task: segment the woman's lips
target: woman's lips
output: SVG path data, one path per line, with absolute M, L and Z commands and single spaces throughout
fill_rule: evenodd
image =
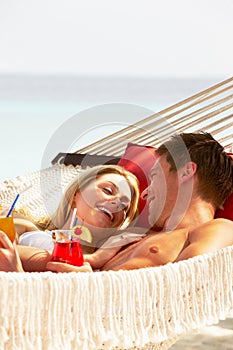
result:
M 111 222 L 115 221 L 114 220 L 114 216 L 112 212 L 108 209 L 105 207 L 101 206 L 97 206 L 97 209 L 103 213 L 109 218 L 110 218 Z

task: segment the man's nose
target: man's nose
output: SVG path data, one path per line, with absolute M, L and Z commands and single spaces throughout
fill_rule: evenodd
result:
M 148 187 L 141 193 L 141 197 L 143 200 L 147 200 L 148 194 L 148 188 L 150 187 Z

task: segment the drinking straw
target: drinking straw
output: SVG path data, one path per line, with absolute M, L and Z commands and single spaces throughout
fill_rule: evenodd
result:
M 6 217 L 9 217 L 11 214 L 19 198 L 20 194 L 24 193 L 26 191 L 33 186 L 31 185 L 33 184 L 30 185 L 24 189 L 24 190 L 17 194 L 17 195 L 8 212 Z
M 76 216 L 77 210 L 77 208 L 74 208 L 72 216 L 70 223 L 70 230 L 73 228 Z M 72 232 L 70 239 L 72 242 L 73 240 L 73 234 Z M 71 252 L 73 244 L 71 242 L 70 251 Z
M 20 194 L 17 194 L 17 195 L 12 205 L 11 206 L 10 210 L 8 211 L 10 212 L 8 212 L 6 217 L 9 217 L 11 214 L 19 198 Z
M 76 216 L 73 226 L 73 227 L 76 226 L 77 226 L 78 222 L 78 217 Z
M 75 220 L 77 211 L 77 208 L 74 208 L 71 220 L 70 225 L 70 229 L 72 229 L 74 225 Z

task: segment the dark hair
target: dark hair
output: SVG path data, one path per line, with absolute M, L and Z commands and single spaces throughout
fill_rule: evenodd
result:
M 198 190 L 198 194 L 205 200 L 209 201 L 217 208 L 221 208 L 226 200 L 233 191 L 233 159 L 224 151 L 224 147 L 212 137 L 211 133 L 183 133 L 172 136 L 171 139 L 164 143 L 155 151 L 158 156 L 166 155 L 166 159 L 170 165 L 170 170 L 175 171 L 182 167 L 186 162 L 191 161 L 197 165 L 197 173 L 199 185 Z

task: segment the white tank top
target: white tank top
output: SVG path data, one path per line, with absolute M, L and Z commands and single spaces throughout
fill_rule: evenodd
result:
M 36 247 L 52 251 L 54 247 L 54 243 L 52 239 L 52 235 L 50 231 L 32 231 L 30 232 L 26 232 L 22 234 L 19 238 L 18 243 L 20 245 Z

